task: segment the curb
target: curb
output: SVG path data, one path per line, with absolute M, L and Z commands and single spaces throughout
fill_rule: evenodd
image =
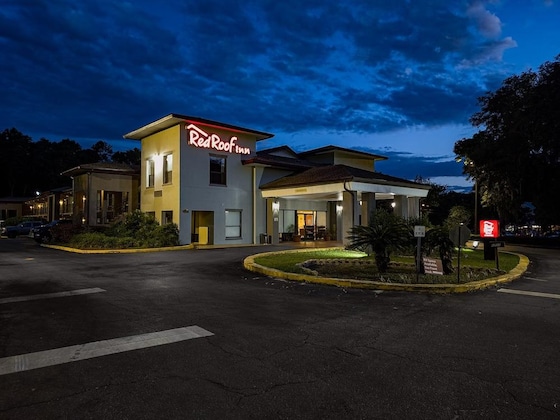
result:
M 352 288 L 371 289 L 387 291 L 398 291 L 432 293 L 446 294 L 471 292 L 486 289 L 490 287 L 511 282 L 522 276 L 526 271 L 530 261 L 525 255 L 506 251 L 502 251 L 518 256 L 520 260 L 518 265 L 508 273 L 495 277 L 463 284 L 407 284 L 389 283 L 347 279 L 319 277 L 310 275 L 285 272 L 260 265 L 254 262 L 255 257 L 282 254 L 288 252 L 307 252 L 320 250 L 320 248 L 302 250 L 270 252 L 252 255 L 246 258 L 243 262 L 245 269 L 272 277 L 280 278 L 288 280 L 329 285 L 344 288 Z
M 41 247 L 49 248 L 63 251 L 81 254 L 114 254 L 137 253 L 146 253 L 151 252 L 170 251 L 185 250 L 194 249 L 194 246 L 192 244 L 180 246 L 165 247 L 157 248 L 116 249 L 80 249 L 56 245 L 40 244 Z

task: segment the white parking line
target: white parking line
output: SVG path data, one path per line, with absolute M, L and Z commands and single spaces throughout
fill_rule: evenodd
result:
M 105 292 L 105 290 L 100 288 L 89 288 L 87 289 L 79 289 L 71 291 L 42 294 L 25 296 L 6 298 L 0 299 L 0 304 L 4 304 L 9 303 L 36 300 L 54 298 L 70 296 L 89 294 L 96 293 Z
M 522 290 L 506 289 L 502 289 L 504 288 L 496 290 L 499 292 L 513 294 L 532 296 L 538 297 L 542 297 L 556 299 L 560 299 L 560 295 L 558 294 L 554 294 L 538 292 L 524 291 Z
M 4 375 L 19 372 L 51 366 L 113 354 L 168 344 L 196 338 L 206 337 L 214 334 L 196 325 L 157 332 L 100 341 L 38 352 L 13 356 L 0 359 L 0 375 Z
M 523 276 L 523 279 L 525 279 L 533 281 L 544 282 L 548 282 L 548 280 L 541 279 L 530 277 Z

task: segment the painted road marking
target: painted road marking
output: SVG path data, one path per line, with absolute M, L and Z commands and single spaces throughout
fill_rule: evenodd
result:
M 514 294 L 532 296 L 539 297 L 543 297 L 555 299 L 560 299 L 560 295 L 558 294 L 554 294 L 538 292 L 525 291 L 521 290 L 507 289 L 498 289 L 498 292 Z
M 523 276 L 523 279 L 525 279 L 533 281 L 544 282 L 548 282 L 548 280 L 541 279 L 530 277 Z
M 44 299 L 72 296 L 88 294 L 96 293 L 105 292 L 105 290 L 100 288 L 90 288 L 86 289 L 80 289 L 71 291 L 41 294 L 25 296 L 6 298 L 0 299 L 0 304 L 10 303 Z
M 113 354 L 157 346 L 215 335 L 208 331 L 195 325 L 186 327 L 157 332 L 119 338 L 94 342 L 38 352 L 13 356 L 0 359 L 0 375 L 4 375 L 19 372 L 88 359 Z

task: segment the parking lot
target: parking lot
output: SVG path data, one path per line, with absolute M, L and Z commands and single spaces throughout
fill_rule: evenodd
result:
M 8 419 L 35 418 L 366 418 L 558 418 L 560 414 L 560 287 L 558 250 L 523 249 L 533 262 L 523 278 L 508 286 L 470 294 L 440 296 L 421 294 L 352 290 L 260 277 L 243 269 L 241 260 L 250 254 L 279 248 L 273 246 L 131 254 L 82 255 L 41 248 L 31 238 L 0 239 L 0 417 Z

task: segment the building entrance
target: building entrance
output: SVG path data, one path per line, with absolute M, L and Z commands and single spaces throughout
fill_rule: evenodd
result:
M 197 243 L 203 245 L 209 245 L 214 244 L 214 211 L 193 211 L 191 221 L 191 243 Z

